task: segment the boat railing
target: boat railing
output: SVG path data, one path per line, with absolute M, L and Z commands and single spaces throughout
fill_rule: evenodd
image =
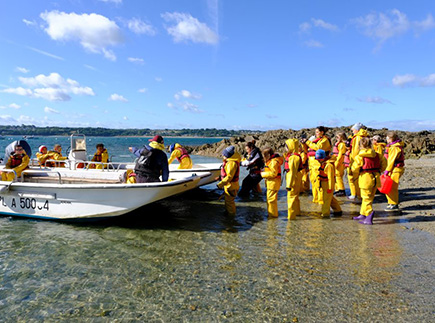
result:
M 53 171 L 33 170 L 24 170 L 21 174 L 21 182 L 24 182 L 24 175 L 47 175 L 49 178 L 51 174 L 59 176 L 58 177 L 59 184 L 62 184 L 62 177 L 60 173 L 60 172 Z

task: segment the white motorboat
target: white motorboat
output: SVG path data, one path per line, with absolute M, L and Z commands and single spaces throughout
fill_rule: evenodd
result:
M 88 178 L 82 178 L 63 176 L 56 169 L 42 170 L 30 170 L 24 171 L 20 180 L 10 182 L 0 181 L 0 214 L 12 216 L 18 216 L 32 218 L 56 220 L 91 220 L 115 217 L 132 211 L 147 204 L 196 188 L 202 177 L 206 177 L 210 174 L 184 176 L 179 174 L 171 174 L 170 181 L 166 182 L 131 184 L 120 183 L 120 179 Z

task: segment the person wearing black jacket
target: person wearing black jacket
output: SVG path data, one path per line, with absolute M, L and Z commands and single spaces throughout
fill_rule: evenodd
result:
M 246 159 L 241 161 L 241 166 L 247 167 L 249 174 L 243 179 L 242 186 L 238 194 L 239 197 L 249 197 L 251 190 L 257 192 L 261 192 L 261 187 L 260 189 L 259 184 L 262 179 L 261 174 L 261 170 L 264 166 L 264 162 L 263 157 L 260 150 L 255 146 L 256 141 L 252 140 L 246 144 L 245 149 L 247 153 Z
M 137 183 L 160 182 L 160 174 L 162 177 L 162 181 L 164 182 L 168 181 L 169 173 L 169 169 L 167 156 L 164 150 L 164 141 L 162 137 L 157 134 L 155 137 L 149 140 L 150 144 L 143 147 L 144 148 L 129 147 L 129 150 L 138 157 L 135 168 L 136 179 Z

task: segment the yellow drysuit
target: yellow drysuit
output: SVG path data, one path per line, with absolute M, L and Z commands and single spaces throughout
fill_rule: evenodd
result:
M 366 216 L 370 215 L 373 211 L 373 202 L 377 188 L 381 186 L 380 183 L 380 173 L 385 169 L 386 165 L 386 160 L 383 155 L 378 153 L 373 149 L 369 148 L 360 150 L 357 156 L 356 156 L 352 165 L 352 173 L 358 177 L 358 182 L 361 194 L 362 201 L 361 205 L 360 214 Z M 363 170 L 364 162 L 365 158 L 373 160 L 377 155 L 379 159 L 379 167 L 378 171 L 371 172 Z
M 21 163 L 13 168 L 13 159 L 14 159 L 21 156 L 16 155 L 15 153 L 9 157 L 8 161 L 6 164 L 5 169 L 9 169 L 15 171 L 13 172 L 3 172 L 1 173 L 2 181 L 13 181 L 16 174 L 17 180 L 21 175 L 22 171 L 27 168 L 30 161 L 30 159 L 27 154 L 23 151 L 22 156 Z
M 341 191 L 345 190 L 343 179 L 345 166 L 344 165 L 344 155 L 346 151 L 346 146 L 344 142 L 339 142 L 337 145 L 337 154 L 335 164 L 334 162 L 335 168 L 336 179 L 335 190 L 337 191 Z
M 278 197 L 278 192 L 280 188 L 281 184 L 281 166 L 284 161 L 283 157 L 278 155 L 279 154 L 274 154 L 266 163 L 265 168 L 261 175 L 265 180 L 267 191 L 267 206 L 268 216 L 273 217 L 278 217 L 278 203 L 277 205 Z
M 193 166 L 192 160 L 188 154 L 181 158 L 183 155 L 182 147 L 180 144 L 176 143 L 174 149 L 171 154 L 169 159 L 168 160 L 168 164 L 170 164 L 176 159 L 180 162 L 178 169 L 191 169 Z
M 318 182 L 318 171 L 320 164 L 315 158 L 316 157 L 309 152 L 309 175 L 312 186 L 313 203 L 317 203 L 322 204 L 322 196 L 319 192 L 319 188 L 320 184 Z M 310 150 L 317 151 L 319 148 L 325 151 L 327 155 L 331 152 L 331 143 L 329 138 L 324 135 L 324 136 L 315 140 L 317 142 L 313 142 L 308 139 L 305 143 L 309 148 Z
M 388 204 L 396 205 L 399 204 L 399 193 L 398 189 L 400 177 L 404 174 L 404 156 L 403 159 L 403 165 L 397 164 L 401 156 L 404 145 L 403 141 L 398 141 L 387 146 L 387 153 L 388 157 L 386 171 L 388 171 L 393 182 L 392 188 L 389 194 L 387 194 L 387 198 Z
M 337 200 L 333 195 L 335 184 L 335 168 L 334 164 L 335 160 L 334 156 L 321 162 L 318 173 L 318 179 L 320 183 L 320 192 L 319 192 L 322 196 L 322 217 L 328 217 L 330 214 L 330 208 L 332 208 L 334 212 L 341 212 L 342 210 Z
M 236 212 L 235 198 L 239 189 L 239 177 L 240 165 L 241 157 L 239 153 L 235 152 L 231 157 L 224 159 L 224 163 L 222 172 L 222 176 L 221 181 L 216 185 L 220 188 L 224 189 L 225 206 L 226 212 L 234 216 Z
M 285 142 L 289 153 L 285 156 L 286 162 L 286 186 L 287 192 L 288 214 L 288 219 L 291 220 L 296 219 L 296 215 L 300 215 L 300 204 L 299 195 L 302 183 L 302 174 L 299 169 L 302 163 L 301 157 L 297 154 L 299 150 L 299 141 L 296 139 L 289 139 Z
M 348 176 L 349 186 L 351 194 L 351 196 L 354 196 L 361 197 L 360 190 L 358 184 L 358 176 L 355 176 L 352 172 L 351 167 L 352 169 L 352 164 L 356 156 L 358 155 L 359 151 L 359 143 L 362 137 L 368 137 L 369 135 L 366 129 L 361 129 L 352 137 L 351 142 L 351 149 L 349 157 L 350 161 L 350 164 L 348 170 Z

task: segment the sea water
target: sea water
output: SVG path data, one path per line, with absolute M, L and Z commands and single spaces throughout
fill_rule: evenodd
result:
M 66 321 L 117 322 L 360 322 L 431 322 L 434 316 L 434 236 L 415 230 L 405 230 L 396 218 L 382 215 L 373 227 L 360 225 L 350 217 L 359 213 L 359 207 L 341 199 L 344 217 L 334 219 L 321 219 L 316 216 L 316 206 L 310 202 L 311 196 L 301 196 L 302 215 L 292 222 L 286 219 L 286 192 L 283 188 L 278 195 L 279 219 L 267 219 L 263 184 L 263 194 L 253 195 L 248 199 L 236 199 L 237 215 L 233 217 L 225 216 L 221 190 L 212 185 L 149 205 L 127 215 L 107 222 L 79 224 L 0 217 L 0 322 Z M 144 138 L 88 138 L 88 148 L 102 141 L 114 157 L 129 156 L 128 146 L 143 146 Z M 34 152 L 41 143 L 49 147 L 58 142 L 66 149 L 69 145 L 68 138 L 29 139 Z M 176 142 L 187 144 L 184 138 L 165 138 L 165 144 Z M 374 205 L 376 211 L 380 211 L 385 202 L 378 199 Z M 197 160 L 216 162 L 215 158 L 201 157 Z M 194 139 L 198 143 L 210 142 L 209 139 Z M 247 174 L 242 168 L 241 180 Z

